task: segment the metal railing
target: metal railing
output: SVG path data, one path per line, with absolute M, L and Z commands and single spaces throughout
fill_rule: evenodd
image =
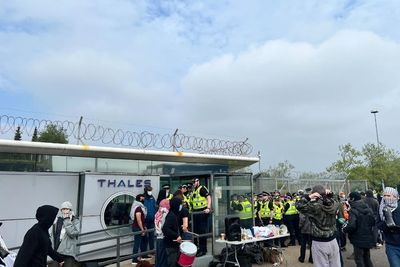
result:
M 138 232 L 133 232 L 115 235 L 101 238 L 97 238 L 93 240 L 80 242 L 76 245 L 79 247 L 90 245 L 107 241 L 116 240 L 116 244 L 105 246 L 98 248 L 82 252 L 77 254 L 78 257 L 106 250 L 116 248 L 116 253 L 115 258 L 110 259 L 103 261 L 99 261 L 97 266 L 106 266 L 111 264 L 115 264 L 119 267 L 121 266 L 121 262 L 137 257 L 149 254 L 150 253 L 155 253 L 156 250 L 150 250 L 134 254 L 132 253 L 125 255 L 121 255 L 121 247 L 128 245 L 130 245 L 134 242 L 133 240 L 125 242 L 122 242 L 122 239 L 135 236 L 135 235 L 143 233 L 140 231 L 136 231 Z M 83 233 L 79 234 L 79 238 L 91 235 L 96 234 L 112 231 L 113 230 L 131 227 L 130 223 L 124 225 L 114 226 L 106 229 L 102 229 Z M 194 232 L 192 226 L 192 231 L 188 232 L 192 235 L 192 240 L 197 239 L 204 237 L 210 237 L 213 239 L 212 246 L 212 251 L 214 251 L 214 236 L 213 231 L 200 234 Z M 193 219 L 195 215 L 201 214 L 205 213 L 202 211 L 197 212 L 191 212 L 191 221 L 193 225 Z M 145 233 L 153 232 L 156 230 L 153 228 L 151 229 L 146 229 Z M 17 250 L 22 246 L 14 247 L 8 249 L 11 251 Z M 212 215 L 212 211 L 208 214 Z

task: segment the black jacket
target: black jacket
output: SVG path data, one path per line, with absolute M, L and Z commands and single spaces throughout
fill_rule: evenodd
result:
M 172 240 L 176 240 L 180 235 L 179 214 L 179 209 L 181 204 L 182 206 L 182 200 L 178 198 L 175 197 L 171 199 L 170 204 L 170 208 L 169 212 L 166 217 L 165 222 L 162 228 L 162 231 L 164 235 L 164 243 L 166 247 L 179 247 L 179 243 Z
M 366 203 L 362 200 L 358 200 L 350 203 L 351 208 L 349 212 L 349 219 L 347 225 L 344 226 L 343 231 L 349 234 L 349 238 L 351 243 L 356 247 L 363 248 L 372 248 L 376 246 L 375 241 L 373 233 L 373 228 L 375 225 L 375 217 L 372 211 Z
M 36 214 L 36 218 L 39 222 L 27 231 L 25 235 L 23 243 L 17 255 L 14 267 L 47 267 L 47 257 L 48 255 L 53 259 L 59 262 L 64 261 L 61 255 L 53 250 L 48 232 L 54 221 L 58 212 L 58 208 L 49 205 L 45 205 L 38 208 Z
M 374 198 L 373 197 L 369 197 L 367 196 L 364 200 L 364 201 L 371 209 L 376 219 L 376 223 L 378 221 L 379 217 L 379 205 L 378 201 Z
M 383 233 L 385 242 L 390 245 L 398 247 L 400 244 L 400 228 L 388 228 L 385 221 L 381 221 L 379 217 L 378 228 L 379 229 L 383 231 Z M 392 211 L 392 216 L 395 223 L 395 224 L 400 226 L 400 201 L 399 203 L 399 207 Z

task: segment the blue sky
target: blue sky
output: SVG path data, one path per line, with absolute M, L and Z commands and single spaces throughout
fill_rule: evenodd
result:
M 337 158 L 338 146 L 349 142 L 358 147 L 375 140 L 373 119 L 369 110 L 379 109 L 378 120 L 382 142 L 389 147 L 399 150 L 397 138 L 400 90 L 400 79 L 397 71 L 400 67 L 400 3 L 394 0 L 346 1 L 295 0 L 269 1 L 265 0 L 241 1 L 180 1 L 176 0 L 140 1 L 117 0 L 81 1 L 20 0 L 14 1 L 0 0 L 0 84 L 1 114 L 18 115 L 43 118 L 60 116 L 75 119 L 81 115 L 94 121 L 114 121 L 122 128 L 149 126 L 159 129 L 181 129 L 192 134 L 216 136 L 241 140 L 247 137 L 255 148 L 254 155 L 260 150 L 262 155 L 262 169 L 288 159 L 300 171 L 321 171 Z

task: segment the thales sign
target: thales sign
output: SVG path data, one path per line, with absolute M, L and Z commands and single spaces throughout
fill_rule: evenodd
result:
M 151 186 L 151 180 L 149 179 L 144 179 L 139 177 L 137 178 L 119 178 L 113 179 L 115 178 L 106 179 L 108 178 L 102 179 L 97 179 L 97 182 L 101 189 L 102 188 L 142 188 L 146 186 Z

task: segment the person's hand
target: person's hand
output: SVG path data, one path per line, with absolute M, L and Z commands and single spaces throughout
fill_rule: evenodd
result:
M 62 214 L 64 219 L 70 219 L 71 218 L 70 213 L 71 212 L 63 212 Z
M 179 243 L 183 240 L 182 239 L 181 236 L 177 236 L 179 237 L 175 240 L 172 240 Z
M 310 199 L 314 200 L 318 198 L 321 198 L 321 195 L 317 192 L 315 192 L 309 195 Z
M 62 267 L 64 265 L 64 261 L 63 261 L 59 263 L 60 267 Z
M 142 231 L 141 229 L 141 236 L 145 236 L 146 233 L 144 228 Z
M 208 213 L 206 214 L 210 213 L 211 209 L 207 208 L 204 210 L 204 213 Z

